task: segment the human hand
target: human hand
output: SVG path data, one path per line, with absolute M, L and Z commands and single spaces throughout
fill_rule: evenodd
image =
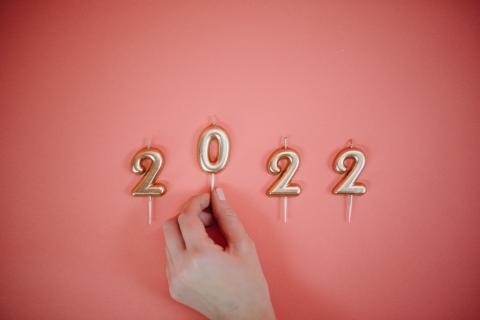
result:
M 198 311 L 210 319 L 275 319 L 274 311 L 270 299 L 268 286 L 259 261 L 254 243 L 248 235 L 235 212 L 229 205 L 226 200 L 222 189 L 218 188 L 213 192 L 202 194 L 191 198 L 183 207 L 179 215 L 167 221 L 163 228 L 166 246 L 167 266 L 167 277 L 172 298 Z M 214 243 L 205 230 L 205 226 L 212 222 L 212 215 L 204 210 L 209 207 L 210 201 L 214 217 L 227 241 L 227 245 L 225 249 Z

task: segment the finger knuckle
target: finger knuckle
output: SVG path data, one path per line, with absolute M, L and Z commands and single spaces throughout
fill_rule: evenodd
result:
M 186 289 L 186 285 L 184 280 L 182 279 L 180 275 L 175 275 L 170 278 L 169 285 L 169 293 L 172 298 L 177 301 L 181 301 L 183 295 Z
M 187 267 L 191 270 L 198 268 L 202 263 L 202 261 L 204 261 L 206 256 L 208 255 L 207 250 L 204 246 L 194 246 L 189 248 L 188 253 L 189 258 L 188 261 Z
M 193 265 L 190 261 L 186 261 L 180 266 L 178 266 L 171 271 L 168 283 L 168 287 L 170 295 L 173 299 L 177 301 L 181 301 L 184 296 L 189 290 L 191 282 L 192 274 L 193 270 L 192 269 Z
M 185 212 L 181 212 L 178 216 L 177 220 L 179 224 L 186 224 L 188 220 L 188 217 L 186 213 Z
M 168 285 L 169 293 L 172 298 L 177 301 L 182 302 L 183 299 L 188 292 L 191 291 L 193 285 L 195 281 L 195 275 L 199 273 L 199 271 L 205 270 L 205 266 L 202 262 L 203 258 L 203 254 L 199 251 L 190 252 L 189 257 L 183 262 L 181 267 L 177 267 L 171 274 L 169 278 Z

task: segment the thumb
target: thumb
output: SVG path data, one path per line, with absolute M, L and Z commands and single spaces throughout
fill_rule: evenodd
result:
M 227 240 L 229 247 L 241 250 L 250 244 L 251 240 L 246 231 L 243 225 L 239 219 L 235 211 L 231 208 L 226 200 L 225 195 L 222 188 L 216 188 L 212 193 L 212 197 L 211 197 L 213 213 L 217 221 Z

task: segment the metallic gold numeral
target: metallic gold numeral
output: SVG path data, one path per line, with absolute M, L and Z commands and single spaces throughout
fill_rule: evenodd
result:
M 132 196 L 162 196 L 166 191 L 165 186 L 160 183 L 155 182 L 156 179 L 163 165 L 163 156 L 160 150 L 156 148 L 151 147 L 142 149 L 132 158 L 132 172 L 136 174 L 145 174 L 142 178 L 132 190 Z M 151 163 L 147 170 L 142 164 L 142 161 L 146 159 L 151 160 Z

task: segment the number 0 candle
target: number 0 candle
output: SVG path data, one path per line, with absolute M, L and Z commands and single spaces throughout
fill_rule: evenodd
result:
M 228 135 L 224 129 L 213 122 L 213 123 L 203 130 L 199 137 L 198 146 L 198 152 L 200 167 L 206 172 L 211 174 L 211 190 L 213 191 L 215 183 L 215 175 L 224 169 L 228 162 L 230 150 L 230 143 Z M 216 140 L 218 148 L 215 156 L 212 156 L 211 149 L 213 140 Z

